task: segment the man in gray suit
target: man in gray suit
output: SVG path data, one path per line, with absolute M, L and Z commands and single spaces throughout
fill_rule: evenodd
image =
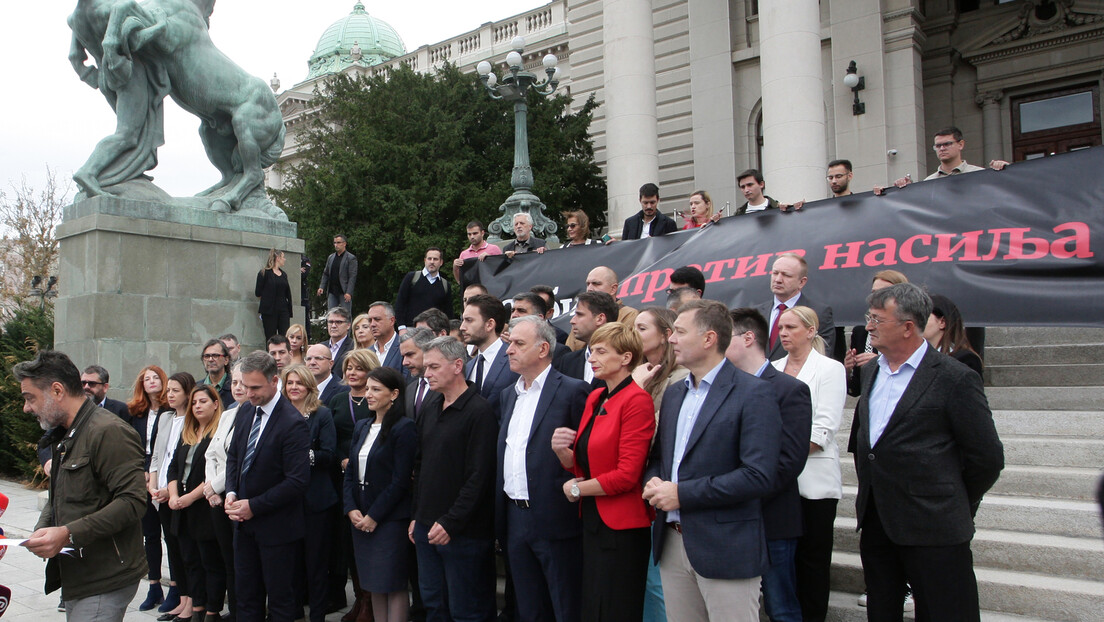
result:
M 873 292 L 868 298 L 867 331 L 880 356 L 862 367 L 862 395 L 856 409 L 857 441 L 855 460 L 858 478 L 857 519 L 861 531 L 860 550 L 868 592 L 868 619 L 901 621 L 907 579 L 915 596 L 917 620 L 980 621 L 978 593 L 970 546 L 974 531 L 973 518 L 983 495 L 997 480 L 1004 464 L 1003 451 L 979 376 L 963 364 L 929 347 L 922 336 L 933 305 L 927 295 L 915 284 L 903 283 Z
M 772 302 L 763 304 L 758 307 L 768 321 L 769 331 L 767 349 L 768 358 L 773 362 L 787 355 L 778 336 L 778 319 L 784 311 L 799 305 L 809 307 L 817 314 L 819 321 L 818 334 L 825 340 L 825 354 L 832 357 L 834 352 L 836 333 L 830 306 L 816 303 L 802 292 L 808 281 L 808 265 L 804 257 L 795 253 L 784 253 L 775 260 L 770 275 L 770 287 L 773 297 Z
M 773 491 L 773 479 L 778 463 L 782 426 L 777 400 L 770 384 L 734 367 L 724 356 L 732 337 L 733 325 L 726 306 L 716 301 L 697 300 L 688 302 L 680 309 L 671 339 L 677 362 L 691 370 L 686 381 L 670 385 L 663 398 L 657 435 L 645 477 L 644 498 L 657 509 L 656 526 L 653 530 L 653 554 L 660 567 L 667 618 L 680 621 L 715 620 L 758 622 L 760 577 L 770 568 L 760 499 Z
M 317 293 L 318 296 L 327 295 L 327 309 L 341 306 L 351 313 L 352 300 L 358 268 L 357 259 L 353 254 L 346 251 L 347 239 L 345 235 L 339 234 L 334 237 L 334 244 L 335 252 L 328 257 Z

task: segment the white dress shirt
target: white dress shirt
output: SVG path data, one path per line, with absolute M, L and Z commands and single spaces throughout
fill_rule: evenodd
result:
M 468 379 L 474 382 L 476 380 L 478 364 L 478 356 L 484 357 L 483 374 L 483 383 L 488 378 L 493 365 L 494 365 L 503 343 L 501 339 L 497 338 L 482 352 L 475 355 L 475 363 L 473 363 L 471 372 Z M 477 388 L 482 389 L 482 385 Z
M 372 423 L 370 427 L 369 433 L 361 447 L 359 448 L 358 455 L 359 462 L 358 467 L 358 480 L 361 484 L 365 482 L 366 466 L 370 452 L 381 431 L 382 423 Z
M 381 344 L 378 342 L 371 348 L 372 352 L 376 354 L 379 360 L 380 365 L 383 365 L 386 358 L 391 349 L 396 346 L 398 339 L 398 335 L 396 332 L 391 339 L 386 342 Z M 377 347 L 381 345 L 383 347 Z
M 328 385 L 334 377 L 332 373 L 327 375 L 326 379 L 320 383 L 318 383 L 317 387 L 318 395 L 321 396 Z
M 427 278 L 430 284 L 435 284 L 439 277 L 440 273 L 431 274 L 427 268 L 423 268 L 422 272 L 423 276 Z
M 583 380 L 589 384 L 593 383 L 594 377 L 594 372 L 592 367 L 589 362 L 591 354 L 588 344 L 585 348 L 583 374 Z
M 531 435 L 537 406 L 540 399 L 542 390 L 547 380 L 551 366 L 547 366 L 534 380 L 527 390 L 524 385 L 524 377 L 519 377 L 514 387 L 517 397 L 508 429 L 504 454 L 503 471 L 504 481 L 503 490 L 509 498 L 517 500 L 529 500 L 529 493 L 527 483 L 526 454 L 528 441 Z
M 774 297 L 774 303 L 769 319 L 768 326 L 768 330 L 775 326 L 776 319 L 779 314 L 778 308 L 780 304 L 786 304 L 786 310 L 792 309 L 799 304 L 801 293 L 799 289 L 798 293 L 789 299 L 781 302 L 777 297 Z
M 924 340 L 915 352 L 895 372 L 891 371 L 884 354 L 879 354 L 878 361 L 879 370 L 870 393 L 868 418 L 869 422 L 869 436 L 870 446 L 874 447 L 887 425 L 900 399 L 907 388 L 916 370 L 927 350 L 928 344 Z

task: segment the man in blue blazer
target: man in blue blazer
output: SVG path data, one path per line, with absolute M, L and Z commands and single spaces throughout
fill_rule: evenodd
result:
M 464 372 L 466 379 L 475 384 L 481 396 L 488 401 L 497 416 L 500 415 L 499 400 L 504 389 L 513 385 L 517 380 L 518 374 L 510 369 L 506 351 L 508 346 L 499 338 L 507 323 L 509 314 L 505 306 L 496 298 L 490 295 L 480 294 L 468 299 L 463 310 L 460 332 L 463 341 L 470 346 L 475 346 L 476 351 L 470 360 L 465 363 Z
M 771 622 L 802 622 L 802 612 L 797 593 L 795 559 L 798 540 L 803 534 L 802 510 L 797 480 L 806 463 L 810 448 L 812 409 L 809 387 L 803 382 L 774 368 L 767 359 L 765 351 L 768 330 L 765 318 L 754 308 L 732 309 L 733 333 L 732 340 L 726 352 L 726 358 L 739 369 L 767 381 L 774 391 L 781 415 L 782 431 L 779 459 L 772 492 L 761 500 L 771 567 L 762 577 L 763 603 Z
M 724 356 L 732 335 L 732 321 L 726 306 L 716 301 L 693 300 L 681 307 L 671 339 L 677 362 L 691 371 L 685 382 L 669 386 L 662 401 L 658 435 L 651 456 L 643 496 L 657 511 L 652 553 L 660 567 L 667 617 L 673 620 L 719 619 L 758 622 L 760 577 L 770 568 L 760 500 L 773 490 L 773 476 L 777 468 L 782 425 L 776 398 L 769 384 L 735 368 Z
M 560 427 L 577 429 L 589 390 L 587 383 L 565 376 L 552 368 L 553 346 L 557 344 L 552 326 L 536 314 L 514 318 L 510 324 L 510 345 L 507 351 L 511 368 L 521 379 L 501 393 L 495 494 L 496 536 L 505 548 L 517 597 L 519 620 L 577 620 L 581 610 L 581 523 L 577 505 L 568 501 L 563 493 L 564 471 L 557 457 L 550 449 L 553 432 Z
M 287 563 L 297 555 L 305 534 L 304 500 L 310 477 L 309 455 L 310 435 L 306 420 L 277 390 L 277 372 L 275 360 L 264 352 L 254 352 L 243 359 L 241 370 L 248 402 L 239 408 L 235 424 L 236 433 L 227 453 L 225 512 L 236 524 L 234 547 L 237 600 L 236 619 L 242 622 L 264 622 L 266 607 L 272 622 L 291 622 L 295 617 L 295 597 L 294 564 Z
M 915 596 L 917 620 L 980 620 L 978 591 L 970 545 L 974 532 L 973 518 L 983 496 L 998 478 L 1004 464 L 1003 451 L 979 377 L 973 370 L 928 346 L 922 336 L 932 308 L 930 297 L 915 284 L 903 283 L 872 292 L 868 297 L 867 332 L 880 356 L 862 367 L 862 395 L 856 407 L 855 461 L 858 483 L 856 514 L 860 537 L 860 551 L 868 593 L 869 620 L 900 620 L 907 580 Z
M 382 366 L 389 367 L 401 372 L 405 380 L 410 381 L 410 373 L 402 364 L 402 357 L 399 346 L 399 337 L 396 331 L 396 323 L 395 312 L 391 304 L 383 301 L 376 301 L 370 305 L 368 315 L 369 328 L 375 339 L 375 343 L 370 350 L 376 355 Z

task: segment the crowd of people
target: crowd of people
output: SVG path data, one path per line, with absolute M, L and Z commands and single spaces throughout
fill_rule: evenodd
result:
M 327 296 L 326 339 L 316 344 L 277 307 L 265 350 L 243 355 L 233 334 L 210 339 L 201 348 L 202 377 L 149 364 L 137 375 L 127 404 L 107 399 L 108 372 L 94 364 L 81 374 L 64 353 L 46 352 L 14 369 L 28 406 L 46 429 L 41 456 L 51 479 L 51 501 L 27 547 L 59 562 L 63 604 L 72 619 L 122 619 L 74 616 L 95 596 L 130 603 L 140 574 L 149 582 L 141 610 L 159 609 L 161 620 L 218 620 L 224 608 L 237 621 L 322 619 L 349 606 L 344 593 L 351 575 L 355 599 L 342 621 L 555 620 L 562 621 L 759 620 L 760 601 L 771 621 L 826 619 L 835 518 L 842 491 L 839 440 L 846 396 L 859 396 L 849 444 L 858 474 L 857 514 L 870 620 L 899 620 L 914 598 L 917 620 L 980 619 L 970 549 L 973 513 L 1003 467 L 1003 453 L 982 388 L 981 359 L 966 337 L 961 315 L 949 297 L 929 294 L 895 270 L 873 275 L 865 326 L 853 328 L 848 348 L 827 304 L 802 293 L 810 278 L 804 258 L 791 252 L 775 258 L 760 306 L 732 309 L 708 297 L 703 272 L 690 265 L 673 271 L 665 305 L 633 310 L 617 298 L 619 275 L 602 265 L 589 272 L 570 316 L 570 333 L 548 321 L 557 313 L 553 288 L 542 285 L 500 301 L 482 284 L 457 282 L 462 311 L 455 321 L 441 249 L 427 248 L 423 269 L 406 274 L 395 304 L 378 300 L 353 317 L 351 294 L 357 263 L 339 234 L 318 294 Z M 640 190 L 641 212 L 626 221 L 621 242 L 675 231 L 674 221 L 658 212 L 659 188 L 649 183 Z M 470 246 L 452 265 L 458 282 L 464 264 L 498 253 L 477 221 L 466 227 Z M 527 214 L 519 214 L 506 255 L 546 251 Z M 743 214 L 778 208 L 757 171 L 748 171 Z M 113 438 L 112 478 L 100 478 L 93 432 Z M 693 194 L 690 221 L 705 226 L 715 217 L 708 192 Z M 847 193 L 851 164 L 836 160 L 827 169 L 833 193 Z M 587 244 L 585 213 L 570 212 L 571 245 Z M 257 286 L 280 282 L 282 255 L 273 252 Z M 496 597 L 496 554 L 505 562 L 505 602 Z M 86 551 L 83 556 L 56 558 L 62 544 Z M 59 497 L 82 483 L 89 494 Z M 168 591 L 159 571 L 168 556 Z M 144 540 L 145 564 L 133 559 Z

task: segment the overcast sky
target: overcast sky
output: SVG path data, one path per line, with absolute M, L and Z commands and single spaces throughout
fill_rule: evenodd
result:
M 5 1 L 0 27 L 0 75 L 6 91 L 0 98 L 0 188 L 10 194 L 10 185 L 25 176 L 33 188 L 40 188 L 48 165 L 65 180 L 84 163 L 98 140 L 114 132 L 115 116 L 102 95 L 79 80 L 67 61 L 71 35 L 66 19 L 76 5 L 75 0 L 34 0 L 18 2 Z M 268 81 L 276 72 L 284 89 L 307 78 L 307 63 L 322 32 L 334 22 L 348 15 L 357 0 L 218 0 L 211 21 L 211 34 L 217 46 L 247 71 Z M 477 29 L 481 25 L 547 4 L 547 0 L 488 0 L 408 2 L 364 1 L 368 13 L 391 24 L 402 37 L 408 52 Z M 166 97 L 166 143 L 159 151 L 159 166 L 150 172 L 157 184 L 174 196 L 189 196 L 213 184 L 219 176 L 205 156 L 197 133 L 199 122 Z

